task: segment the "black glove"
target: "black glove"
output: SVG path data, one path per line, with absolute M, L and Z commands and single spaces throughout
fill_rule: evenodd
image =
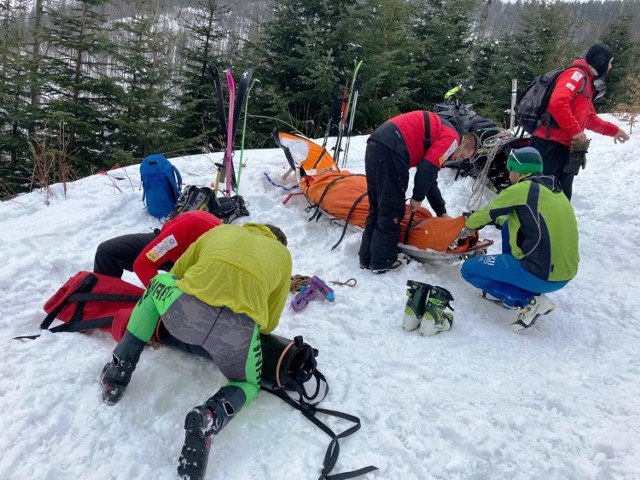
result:
M 578 175 L 580 168 L 584 169 L 586 166 L 586 156 L 590 143 L 590 139 L 583 142 L 578 142 L 572 139 L 568 160 L 563 170 L 566 173 L 573 175 Z
M 568 160 L 563 170 L 566 173 L 573 175 L 578 175 L 580 168 L 584 169 L 586 166 L 586 152 L 570 152 Z

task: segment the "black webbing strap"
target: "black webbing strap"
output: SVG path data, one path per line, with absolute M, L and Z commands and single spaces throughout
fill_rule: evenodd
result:
M 297 402 L 289 397 L 282 389 L 272 390 L 263 386 L 262 388 L 272 394 L 278 397 L 297 410 L 298 410 L 310 421 L 325 433 L 332 439 L 325 454 L 322 471 L 318 480 L 344 480 L 357 477 L 378 469 L 378 468 L 372 465 L 355 470 L 337 474 L 329 475 L 335 466 L 340 452 L 339 439 L 347 437 L 359 430 L 361 427 L 361 420 L 356 416 L 337 411 L 320 408 L 302 401 Z M 354 425 L 341 433 L 337 434 L 315 416 L 319 413 L 343 419 L 354 423 Z
M 408 244 L 409 238 L 410 233 L 415 213 L 414 209 L 413 211 L 412 209 L 410 216 L 408 223 L 408 224 L 405 231 L 404 242 L 403 242 L 405 245 Z
M 351 174 L 347 175 L 341 176 L 334 179 L 327 185 L 323 191 L 319 200 L 316 205 L 311 205 L 308 210 L 309 211 L 315 208 L 315 211 L 309 219 L 310 222 L 314 219 L 318 221 L 322 213 L 320 210 L 323 201 L 331 187 L 335 185 L 339 181 L 350 177 L 361 176 L 366 176 L 363 174 Z
M 348 214 L 343 227 L 342 233 L 338 241 L 331 249 L 332 250 L 338 247 L 341 242 L 346 234 L 346 230 L 349 224 L 349 222 L 354 212 L 356 207 L 368 194 L 368 192 L 365 192 L 358 197 L 354 202 Z
M 423 110 L 425 126 L 425 130 L 423 142 L 425 154 L 425 156 L 428 149 L 429 149 L 431 145 L 430 134 L 430 125 L 429 112 L 425 110 L 424 112 Z

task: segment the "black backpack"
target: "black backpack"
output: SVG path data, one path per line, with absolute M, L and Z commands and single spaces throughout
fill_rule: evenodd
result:
M 585 77 L 585 81 L 574 95 L 572 99 L 581 94 L 586 84 L 588 77 L 586 70 L 582 67 L 561 67 L 536 77 L 533 80 L 524 90 L 517 100 L 514 110 L 515 118 L 515 125 L 521 128 L 525 132 L 532 134 L 542 125 L 551 126 L 557 126 L 557 125 L 547 110 L 551 94 L 558 78 L 561 74 L 569 68 L 580 68 L 583 72 Z
M 246 216 L 250 215 L 243 198 L 237 195 L 229 198 L 224 196 L 216 198 L 214 191 L 208 187 L 201 187 L 190 185 L 185 187 L 182 193 L 178 199 L 174 208 L 167 216 L 167 220 L 173 219 L 180 214 L 188 211 L 201 210 L 206 211 L 211 213 L 227 224 L 241 216 Z

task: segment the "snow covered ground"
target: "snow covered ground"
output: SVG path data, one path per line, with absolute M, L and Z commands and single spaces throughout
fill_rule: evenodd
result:
M 286 193 L 270 185 L 263 172 L 277 178 L 288 169 L 283 152 L 275 148 L 245 152 L 246 168 L 242 174 L 241 193 L 247 201 L 252 216 L 241 221 L 263 221 L 281 226 L 288 236 L 296 274 L 317 275 L 326 281 L 357 278 L 356 288 L 336 286 L 336 302 L 315 300 L 300 314 L 286 308 L 276 333 L 290 338 L 299 334 L 320 351 L 319 364 L 332 388 L 323 406 L 361 416 L 363 429 L 344 441 L 336 473 L 372 464 L 380 468 L 364 478 L 392 480 L 465 479 L 640 479 L 640 294 L 638 244 L 640 237 L 640 190 L 638 182 L 640 139 L 636 134 L 624 145 L 614 145 L 612 140 L 593 133 L 588 165 L 575 181 L 573 203 L 579 220 L 581 265 L 578 275 L 565 289 L 549 295 L 559 308 L 519 336 L 508 327 L 515 313 L 485 301 L 459 276 L 460 263 L 410 264 L 400 271 L 378 276 L 358 269 L 359 231 L 349 231 L 338 249 L 330 251 L 341 231 L 326 220 L 308 223 L 304 198 L 295 196 L 286 206 L 281 203 Z M 97 376 L 116 345 L 109 334 L 45 334 L 35 341 L 14 341 L 13 336 L 37 332 L 45 300 L 78 270 L 91 270 L 96 245 L 113 236 L 144 231 L 161 225 L 142 208 L 138 166 L 127 167 L 128 179 L 111 181 L 102 174 L 71 183 L 65 199 L 60 185 L 53 186 L 57 194 L 46 207 L 42 193 L 31 193 L 0 204 L 0 413 L 0 479 L 173 479 L 183 438 L 183 418 L 190 408 L 209 398 L 225 381 L 213 363 L 168 348 L 146 349 L 123 400 L 113 408 L 102 403 Z M 294 410 L 270 394 L 262 393 L 214 440 L 207 476 L 208 480 L 317 479 L 329 438 Z M 430 339 L 402 331 L 401 324 L 408 278 L 446 287 L 454 294 L 455 327 Z M 214 179 L 213 164 L 221 154 L 173 159 L 187 184 L 208 185 Z M 440 182 L 451 215 L 466 211 L 472 179 L 454 181 L 455 171 L 443 169 Z M 349 170 L 362 173 L 366 136 L 351 141 Z M 499 252 L 498 231 L 488 227 L 480 233 L 497 241 L 490 251 Z M 339 432 L 351 424 L 329 422 Z M 133 274 L 124 278 L 137 284 Z

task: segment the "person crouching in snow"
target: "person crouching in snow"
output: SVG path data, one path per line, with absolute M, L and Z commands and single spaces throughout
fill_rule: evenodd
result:
M 469 233 L 490 223 L 495 223 L 502 230 L 502 254 L 476 257 L 463 262 L 461 273 L 464 279 L 481 290 L 484 297 L 510 308 L 519 309 L 518 317 L 512 322 L 512 328 L 516 334 L 533 325 L 540 316 L 550 313 L 555 307 L 545 294 L 563 288 L 577 274 L 579 259 L 577 221 L 572 207 L 556 178 L 541 174 L 543 167 L 542 159 L 538 151 L 530 146 L 511 152 L 506 163 L 512 185 L 505 189 L 486 206 L 471 214 L 467 219 L 462 234 Z
M 359 251 L 360 268 L 369 269 L 374 273 L 383 273 L 401 268 L 404 264 L 398 257 L 397 246 L 401 229 L 401 222 L 405 214 L 405 192 L 408 186 L 410 168 L 416 167 L 413 192 L 410 202 L 412 211 L 418 210 L 425 196 L 437 216 L 447 216 L 445 204 L 437 183 L 438 173 L 448 159 L 461 160 L 474 156 L 479 146 L 479 138 L 472 132 L 464 133 L 461 139 L 455 128 L 447 121 L 430 111 L 412 111 L 392 118 L 374 131 L 368 139 L 365 155 L 365 164 L 369 209 Z
M 185 420 L 186 437 L 179 461 L 178 472 L 179 478 L 199 479 L 204 478 L 212 437 L 222 430 L 240 410 L 254 399 L 260 388 L 262 361 L 260 333 L 269 334 L 276 328 L 287 300 L 291 282 L 292 261 L 284 232 L 271 225 L 248 223 L 241 226 L 221 224 L 199 237 L 176 262 L 170 273 L 160 273 L 153 278 L 133 311 L 124 336 L 115 348 L 112 361 L 105 365 L 100 376 L 103 400 L 112 406 L 121 400 L 144 347 L 156 331 L 160 320 L 170 336 L 187 345 L 206 351 L 229 381 L 205 402 L 188 413 Z

